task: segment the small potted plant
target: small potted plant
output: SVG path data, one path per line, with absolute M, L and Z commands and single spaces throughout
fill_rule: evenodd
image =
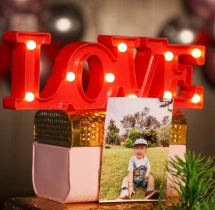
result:
M 161 184 L 160 192 L 160 196 L 158 206 L 158 210 L 211 210 L 215 209 L 215 181 L 213 177 L 215 172 L 215 167 L 213 163 L 213 157 L 204 158 L 201 154 L 197 155 L 194 153 L 189 152 L 184 155 L 184 160 L 176 156 L 168 161 L 168 165 L 167 169 L 170 175 L 170 178 L 172 182 L 171 188 L 177 191 L 178 195 L 178 198 L 171 197 L 167 199 L 168 206 L 162 202 L 162 198 L 164 197 L 163 190 L 164 183 Z

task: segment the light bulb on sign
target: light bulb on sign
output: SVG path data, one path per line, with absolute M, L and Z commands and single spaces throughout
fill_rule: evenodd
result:
M 127 50 L 127 45 L 124 43 L 120 43 L 118 46 L 118 51 L 121 52 L 126 52 Z
M 27 42 L 26 45 L 27 49 L 30 50 L 35 50 L 36 48 L 36 42 L 32 40 L 31 40 Z
M 30 102 L 34 101 L 34 94 L 31 92 L 27 92 L 25 95 L 25 100 L 28 102 Z
M 130 94 L 129 97 L 132 98 L 136 98 L 138 97 L 134 94 Z
M 200 49 L 196 48 L 192 50 L 192 55 L 194 58 L 198 58 L 201 57 L 202 54 Z
M 166 91 L 165 90 L 164 95 L 163 97 L 168 99 L 172 98 L 172 93 L 170 91 Z
M 173 53 L 169 51 L 165 53 L 164 56 L 166 61 L 172 61 L 174 57 Z
M 108 83 L 110 83 L 114 82 L 115 78 L 115 75 L 111 73 L 107 73 L 109 74 L 106 74 L 105 79 Z
M 75 75 L 73 72 L 68 72 L 66 76 L 66 80 L 70 82 L 74 81 L 76 76 Z
M 201 99 L 199 95 L 198 94 L 194 94 L 191 100 L 191 102 L 196 104 L 199 103 Z

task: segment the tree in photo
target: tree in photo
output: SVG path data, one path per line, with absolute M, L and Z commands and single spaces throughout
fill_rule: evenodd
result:
M 120 120 L 122 128 L 124 129 L 126 134 L 128 134 L 129 131 L 133 129 L 138 129 L 136 130 L 140 131 L 144 129 L 144 125 L 146 117 L 149 115 L 149 111 L 150 111 L 148 107 L 146 107 L 142 110 L 143 111 L 137 112 L 133 115 L 131 114 L 125 115 L 121 121 Z
M 159 128 L 161 124 L 160 123 L 157 119 L 156 117 L 150 115 L 146 117 L 144 124 L 144 128 L 147 129 L 151 129 L 151 128 L 155 129 Z
M 128 148 L 133 148 L 133 145 L 134 143 L 131 139 L 127 138 L 124 143 L 124 146 Z
M 122 127 L 124 128 L 126 135 L 130 130 L 135 128 L 136 120 L 135 122 L 135 117 L 133 115 L 129 114 L 127 115 L 125 115 L 121 121 L 120 120 Z
M 166 125 L 170 123 L 170 118 L 167 114 L 166 117 L 165 115 L 161 121 L 161 125 Z
M 107 128 L 106 142 L 107 144 L 120 145 L 120 137 L 119 133 L 120 129 L 116 126 L 115 121 L 111 119 Z
M 148 130 L 143 130 L 141 136 L 143 138 L 146 140 L 147 140 L 149 148 L 150 147 L 154 147 L 158 146 L 159 142 L 158 141 L 157 133 L 156 129 L 146 129 Z
M 170 99 L 165 98 L 162 98 L 158 99 L 158 100 L 160 104 L 160 107 L 162 108 L 166 108 L 165 107 L 169 110 L 167 111 L 172 111 L 173 98 L 172 100 L 172 98 Z
M 144 123 L 146 118 L 149 114 L 150 110 L 148 107 L 145 107 L 142 111 L 138 112 L 137 111 L 134 115 L 135 121 L 135 128 L 140 131 L 143 130 L 144 126 Z
M 163 147 L 167 147 L 169 146 L 169 142 L 171 129 L 171 125 L 170 124 L 168 125 L 161 126 L 159 130 L 158 129 L 158 134 L 157 134 L 159 141 L 159 142 Z
M 124 144 L 125 147 L 129 148 L 133 148 L 133 145 L 136 140 L 141 137 L 141 132 L 136 130 L 137 129 L 132 129 L 130 132 L 129 130 L 128 137 L 125 141 Z
M 128 135 L 128 138 L 131 139 L 133 143 L 138 139 L 141 137 L 141 132 L 135 129 L 134 129 L 130 131 Z

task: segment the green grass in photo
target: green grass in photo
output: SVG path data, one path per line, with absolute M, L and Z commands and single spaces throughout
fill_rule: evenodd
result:
M 124 177 L 128 175 L 128 171 L 127 170 L 130 158 L 134 155 L 133 149 L 131 149 L 119 146 L 114 146 L 110 149 L 103 149 L 103 153 L 102 172 L 100 190 L 100 200 L 114 200 L 118 198 L 120 193 L 121 184 Z M 168 158 L 168 147 L 154 147 L 149 149 L 148 147 L 146 155 L 149 159 L 151 166 L 151 173 L 155 180 L 155 188 L 159 191 L 162 178 L 165 167 L 165 164 Z M 132 195 L 132 199 L 144 199 L 145 195 L 146 188 L 139 187 L 135 190 L 135 194 Z

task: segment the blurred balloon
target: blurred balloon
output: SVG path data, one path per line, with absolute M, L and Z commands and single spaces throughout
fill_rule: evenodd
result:
M 202 23 L 199 19 L 194 17 L 189 17 L 186 16 L 182 17 L 178 17 L 174 18 L 165 24 L 159 35 L 159 37 L 163 37 L 168 39 L 170 43 L 175 44 L 189 44 L 196 43 L 198 39 L 199 41 L 200 35 L 200 28 L 202 27 Z
M 83 34 L 84 30 L 84 22 L 82 14 L 79 8 L 74 5 L 70 4 L 55 4 L 44 9 L 44 10 L 41 14 L 40 19 L 42 27 L 41 28 L 42 31 L 46 31 L 52 34 L 52 39 L 58 42 L 63 45 L 67 44 L 70 42 L 80 40 Z
M 187 5 L 188 9 L 195 15 L 199 17 L 205 21 L 206 21 L 212 18 L 215 14 L 215 1 L 213 0 L 184 0 L 185 5 Z
M 8 17 L 9 25 L 9 30 L 22 31 L 38 31 L 38 16 L 33 13 L 14 13 Z
M 210 47 L 211 45 L 215 47 L 215 15 L 212 19 L 207 22 L 207 24 L 204 24 L 207 26 L 207 30 L 209 37 L 209 43 Z
M 206 61 L 204 67 L 204 71 L 206 75 L 206 76 L 213 85 L 215 85 L 215 47 L 208 47 L 206 53 Z
M 8 11 L 9 13 L 16 12 L 28 12 L 37 13 L 41 10 L 43 6 L 44 0 L 3 0 L 2 3 L 3 4 L 7 14 Z
M 3 16 L 6 21 L 6 26 L 5 30 L 26 31 L 38 31 L 38 14 L 41 10 L 43 6 L 43 0 L 2 0 L 2 4 L 0 4 L 2 7 L 1 11 Z

